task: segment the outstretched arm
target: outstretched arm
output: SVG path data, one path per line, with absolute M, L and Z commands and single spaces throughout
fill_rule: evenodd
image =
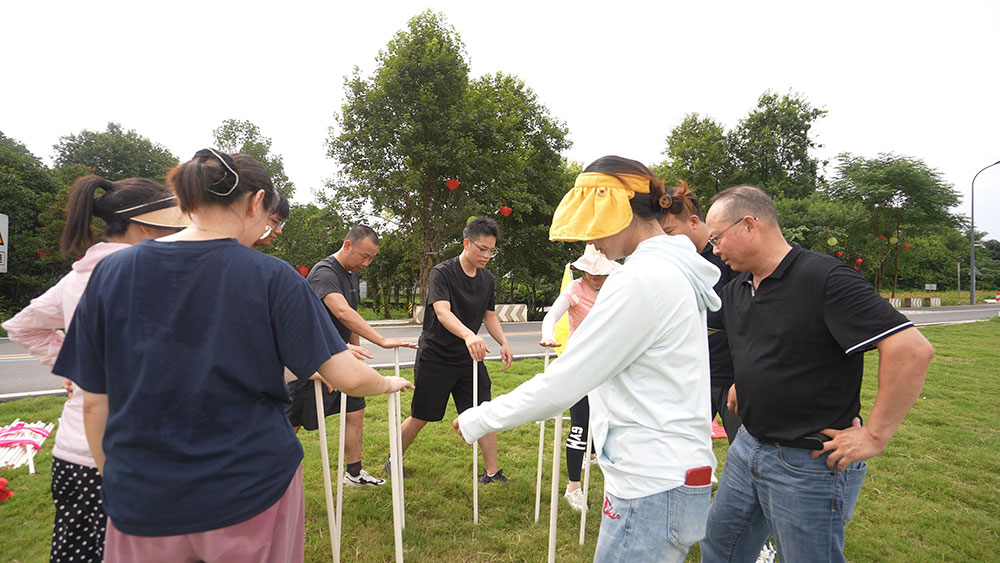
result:
M 342 323 L 355 334 L 383 348 L 407 347 L 416 349 L 417 345 L 402 339 L 389 339 L 384 337 L 368 324 L 361 315 L 350 306 L 342 294 L 333 292 L 326 295 L 323 299 L 323 303 L 337 318 Z

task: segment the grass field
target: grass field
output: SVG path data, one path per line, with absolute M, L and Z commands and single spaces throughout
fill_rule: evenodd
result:
M 1000 320 L 923 329 L 937 350 L 923 394 L 885 452 L 872 460 L 854 518 L 848 528 L 846 553 L 848 561 L 1000 561 L 1000 463 L 997 444 L 1000 432 L 993 415 L 1000 387 L 995 368 L 1000 364 Z M 512 479 L 506 486 L 493 484 L 480 487 L 480 525 L 472 524 L 471 450 L 456 436 L 448 423 L 428 425 L 407 454 L 406 465 L 413 475 L 405 482 L 407 505 L 404 538 L 405 557 L 411 561 L 544 561 L 547 551 L 547 520 L 551 442 L 547 443 L 541 522 L 533 523 L 534 486 L 537 451 L 537 426 L 530 424 L 500 435 L 500 465 Z M 0 561 L 34 562 L 47 560 L 52 517 L 49 489 L 51 439 L 36 458 L 38 473 L 29 477 L 26 468 L 0 471 L 16 495 L 0 505 L 0 517 L 5 529 L 0 538 Z M 344 561 L 388 562 L 393 557 L 391 494 L 388 486 L 373 490 L 345 490 Z M 306 504 L 306 561 L 330 561 L 317 433 L 303 433 Z M 590 561 L 594 550 L 600 511 L 592 507 L 588 515 L 586 544 L 577 545 L 579 517 L 560 498 L 557 558 L 563 561 Z M 363 462 L 374 475 L 382 476 L 387 444 L 385 397 L 369 399 Z M 14 419 L 56 421 L 63 399 L 49 397 L 0 404 L 0 423 Z M 539 360 L 523 360 L 503 373 L 496 364 L 489 365 L 496 393 L 509 390 L 542 368 Z M 863 410 L 870 410 L 875 395 L 877 354 L 869 353 L 866 362 L 866 377 L 862 396 Z M 590 501 L 597 507 L 602 484 L 600 470 L 592 473 Z M 329 419 L 330 451 L 336 452 L 336 416 Z M 721 468 L 725 457 L 725 440 L 714 441 Z M 449 424 L 454 416 L 453 408 L 445 417 Z M 408 398 L 404 397 L 404 416 L 408 411 Z M 697 549 L 688 559 L 697 560 Z M 550 442 L 552 423 L 546 434 Z

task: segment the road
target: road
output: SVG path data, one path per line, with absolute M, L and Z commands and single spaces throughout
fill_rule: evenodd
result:
M 20 346 L 4 338 L 0 338 L 0 401 L 16 399 L 31 394 L 61 394 L 61 378 L 52 375 L 47 367 L 43 366 Z M 1000 305 L 978 305 L 899 310 L 919 326 L 959 323 L 1000 316 Z M 515 356 L 519 358 L 540 356 L 544 351 L 537 344 L 540 337 L 540 322 L 504 323 L 503 327 Z M 377 330 L 386 337 L 403 338 L 416 344 L 421 328 L 415 325 L 399 326 L 376 326 Z M 368 362 L 375 367 L 392 367 L 394 355 L 393 350 L 384 350 L 364 340 L 363 345 L 376 356 Z M 483 328 L 480 332 L 490 348 L 491 358 L 499 355 L 499 347 Z M 400 349 L 400 361 L 404 366 L 412 364 L 415 353 L 414 349 Z

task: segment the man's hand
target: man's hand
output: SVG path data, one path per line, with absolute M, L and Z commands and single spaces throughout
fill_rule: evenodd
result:
M 368 359 L 373 359 L 373 354 L 363 347 L 359 345 L 347 344 L 348 349 L 349 349 L 355 358 L 361 361 L 364 361 Z
M 738 400 L 736 391 L 735 384 L 734 384 L 729 387 L 727 402 L 727 407 L 733 414 L 738 414 Z
M 414 384 L 403 378 L 394 376 L 385 377 L 389 384 L 389 389 L 384 393 L 389 394 L 406 389 L 414 389 Z
M 828 428 L 820 432 L 833 438 L 825 443 L 823 449 L 811 453 L 814 459 L 825 453 L 829 453 L 826 463 L 829 468 L 838 471 L 843 471 L 849 465 L 857 461 L 865 460 L 880 454 L 884 449 L 886 444 L 882 443 L 869 433 L 867 428 L 862 426 L 860 418 L 855 418 L 850 428 L 839 430 Z
M 544 339 L 539 342 L 539 346 L 543 347 L 554 348 L 559 347 L 561 344 L 554 340 L 546 340 Z
M 471 334 L 464 339 L 471 358 L 475 361 L 483 361 L 489 351 L 488 346 L 482 338 L 475 334 Z
M 418 347 L 416 343 L 412 343 L 404 339 L 394 338 L 384 338 L 380 345 L 383 348 L 387 349 L 403 347 L 413 349 L 417 349 Z
M 501 356 L 501 360 L 504 364 L 503 370 L 507 370 L 511 363 L 513 358 L 509 343 L 505 342 L 502 346 L 500 356 Z
M 309 377 L 309 380 L 320 381 L 327 389 L 331 393 L 335 391 L 334 387 L 321 377 L 319 373 L 315 373 Z

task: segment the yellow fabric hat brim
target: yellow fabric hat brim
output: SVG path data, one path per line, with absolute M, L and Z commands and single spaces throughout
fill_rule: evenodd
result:
M 640 176 L 621 175 L 623 182 L 614 176 L 601 173 L 583 173 L 578 176 L 574 188 L 565 194 L 554 213 L 550 229 L 550 240 L 571 242 L 596 240 L 614 235 L 625 229 L 631 222 L 633 216 L 629 200 L 637 193 L 649 193 L 649 179 Z

